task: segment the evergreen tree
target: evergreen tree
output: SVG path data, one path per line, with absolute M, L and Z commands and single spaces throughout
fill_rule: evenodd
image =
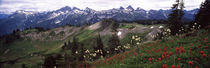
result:
M 204 0 L 206 1 L 202 3 L 198 12 L 195 16 L 195 22 L 199 24 L 197 25 L 201 25 L 201 28 L 203 28 L 208 25 L 210 25 L 210 18 L 209 20 L 210 16 L 210 0 Z
M 108 44 L 111 52 L 110 53 L 114 54 L 115 53 L 119 53 L 121 49 L 117 48 L 120 46 L 120 41 L 117 35 L 116 34 L 115 32 L 113 35 L 112 33 L 112 35 L 108 42 L 110 42 Z
M 171 35 L 175 35 L 180 32 L 179 29 L 180 31 L 183 27 L 182 18 L 184 14 L 183 10 L 184 6 L 184 4 L 183 0 L 176 0 L 176 3 L 174 4 L 173 5 L 171 13 L 169 15 L 168 19 L 169 23 L 168 26 L 171 31 Z
M 72 49 L 72 44 L 69 39 L 67 47 L 68 49 Z
M 70 68 L 70 56 L 69 55 L 65 53 L 64 56 L 64 68 Z
M 76 37 L 73 37 L 72 48 L 72 55 L 73 55 L 77 54 L 75 53 L 79 51 L 76 50 L 78 50 L 78 46 L 79 44 Z
M 79 56 L 79 61 L 84 61 L 84 57 L 83 57 L 85 53 L 84 45 L 85 44 L 81 43 L 80 47 L 79 51 L 80 49 Z
M 50 57 L 46 57 L 44 61 L 44 68 L 54 68 L 55 65 L 56 67 L 56 61 L 53 56 L 48 56 Z
M 65 41 L 64 44 L 62 47 L 62 51 L 66 50 L 67 44 Z
M 26 65 L 27 64 L 22 64 L 22 68 L 27 68 Z
M 100 36 L 100 34 L 98 34 L 98 37 L 96 39 L 96 46 L 94 47 L 95 51 L 98 51 L 98 53 L 96 53 L 98 58 L 100 56 L 106 57 L 105 56 L 105 54 L 103 42 Z
M 115 22 L 112 22 L 112 24 L 111 28 L 112 32 L 117 32 L 117 28 L 119 27 L 119 23 Z

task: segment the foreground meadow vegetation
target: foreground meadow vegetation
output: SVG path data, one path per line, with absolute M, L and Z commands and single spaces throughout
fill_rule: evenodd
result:
M 137 45 L 138 46 L 131 47 L 131 49 L 123 53 L 117 54 L 113 55 L 115 56 L 108 57 L 105 59 L 98 60 L 92 63 L 93 66 L 91 67 L 98 68 L 162 68 L 188 68 L 209 68 L 210 59 L 210 55 L 209 51 L 210 49 L 209 47 L 210 43 L 209 39 L 210 37 L 210 33 L 204 30 L 199 30 L 201 31 L 196 31 L 192 33 L 194 35 L 187 36 L 190 34 L 184 34 L 177 36 L 173 36 L 167 39 L 164 39 Z

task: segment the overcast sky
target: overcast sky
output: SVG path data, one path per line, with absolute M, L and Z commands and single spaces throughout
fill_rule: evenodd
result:
M 37 11 L 49 11 L 58 9 L 62 7 L 67 6 L 73 7 L 74 6 L 79 8 L 84 9 L 87 7 L 97 10 L 103 10 L 115 8 L 119 8 L 120 6 L 125 7 L 129 6 L 130 5 L 134 8 L 135 8 L 139 7 L 147 10 L 152 9 L 158 10 L 159 9 L 170 9 L 175 0 L 0 0 L 0 12 L 13 12 L 17 10 Z M 197 8 L 199 8 L 200 5 L 203 0 L 184 0 L 186 8 L 185 9 L 189 10 Z

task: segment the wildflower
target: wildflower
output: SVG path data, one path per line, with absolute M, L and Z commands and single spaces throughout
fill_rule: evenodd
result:
M 192 50 L 192 49 L 191 47 L 190 50 L 190 54 Z
M 208 37 L 206 38 L 204 38 L 204 42 L 208 42 Z
M 200 48 L 202 45 L 200 43 L 199 46 L 196 48 Z
M 92 56 L 96 57 L 96 53 L 93 53 Z
M 165 31 L 172 32 L 170 31 L 172 30 L 168 29 Z
M 175 68 L 174 64 L 173 66 L 172 64 L 171 68 Z
M 74 52 L 77 54 L 78 54 L 78 51 Z
M 180 53 L 184 53 L 185 52 L 183 48 L 182 50 L 181 48 Z
M 139 45 L 141 43 L 137 42 L 136 44 Z
M 171 53 L 170 51 L 170 55 L 173 55 L 172 51 Z
M 161 58 L 158 58 L 159 61 L 161 61 Z
M 108 64 L 109 63 L 111 59 L 111 57 L 107 59 Z
M 180 49 L 180 53 L 184 53 L 185 52 L 183 47 L 181 45 Z
M 162 55 L 162 59 L 164 59 L 164 55 Z
M 168 65 L 164 64 L 163 63 L 162 68 L 167 68 L 167 66 Z
M 166 56 L 169 57 L 168 53 Z
M 85 53 L 89 53 L 89 50 L 86 50 Z
M 176 59 L 180 61 L 182 59 L 180 58 Z
M 181 68 L 180 65 L 177 65 L 177 68 Z
M 200 59 L 196 58 L 194 59 L 197 61 Z
M 155 27 L 151 26 L 150 28 L 153 29 Z
M 190 48 L 190 51 L 192 51 L 192 48 Z
M 149 58 L 147 59 L 150 61 L 153 59 Z
M 166 55 L 165 51 L 164 53 L 163 51 L 163 55 Z
M 195 66 L 195 68 L 198 68 L 198 66 Z
M 192 61 L 188 61 L 188 64 L 191 65 L 194 63 Z
M 173 38 L 171 41 L 170 39 L 170 42 L 174 42 Z
M 178 52 L 179 50 L 180 49 L 176 47 L 176 51 Z
M 166 48 L 162 49 L 165 51 L 163 52 L 166 52 Z
M 98 61 L 95 61 L 94 64 L 98 64 Z
M 140 56 L 143 56 L 143 54 L 140 54 Z
M 109 51 L 106 52 L 109 53 Z
M 205 46 L 205 49 L 208 49 L 208 46 Z
M 134 52 L 134 55 L 137 56 L 137 54 L 138 53 Z
M 168 55 L 168 52 L 166 52 L 166 55 Z
M 200 54 L 204 54 L 204 51 L 200 51 Z
M 206 57 L 206 54 L 202 54 L 203 57 Z

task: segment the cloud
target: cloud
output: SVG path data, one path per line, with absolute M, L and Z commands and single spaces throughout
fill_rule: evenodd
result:
M 135 8 L 140 7 L 147 10 L 154 9 L 170 9 L 170 8 L 175 1 L 176 0 L 0 0 L 0 12 L 13 12 L 17 10 L 37 11 L 50 11 L 58 9 L 65 6 L 69 6 L 73 7 L 73 6 L 84 9 L 87 7 L 97 10 L 105 10 L 115 8 L 119 8 L 121 6 L 126 7 L 130 5 L 134 7 Z M 199 7 L 201 2 L 205 0 L 184 0 L 186 8 L 184 9 L 190 10 Z

